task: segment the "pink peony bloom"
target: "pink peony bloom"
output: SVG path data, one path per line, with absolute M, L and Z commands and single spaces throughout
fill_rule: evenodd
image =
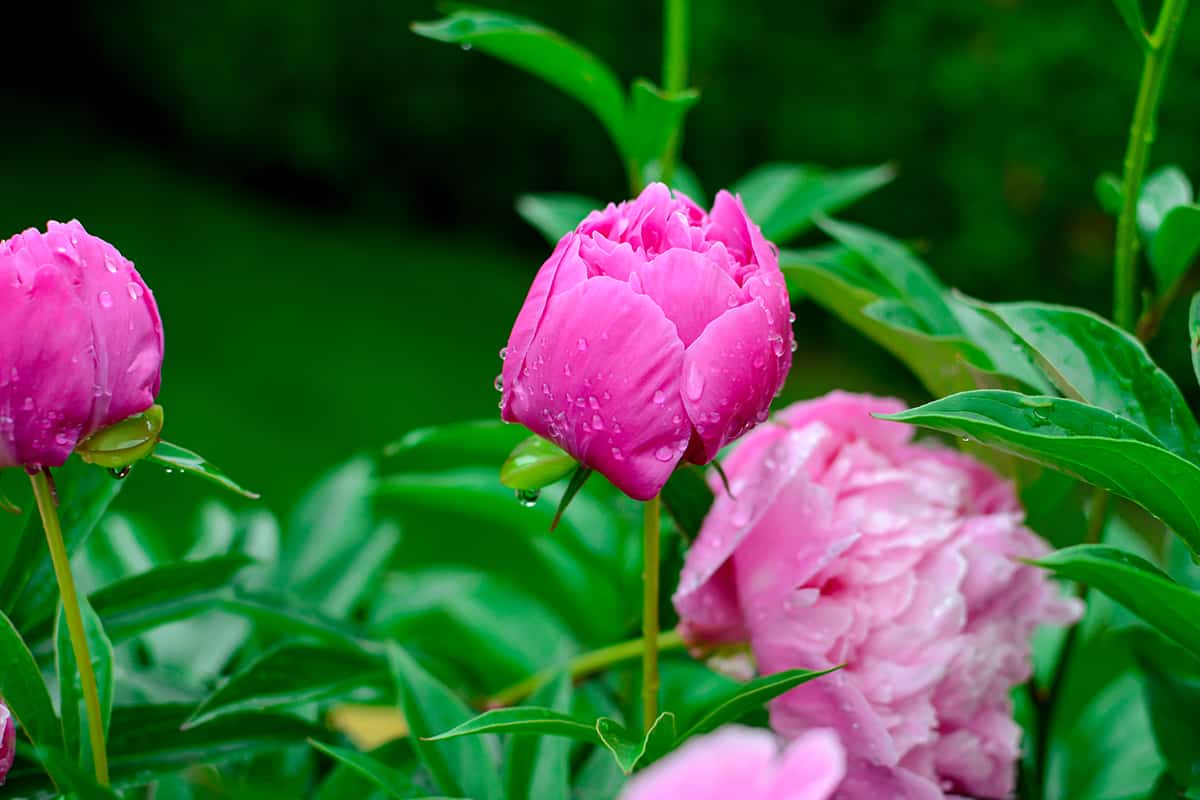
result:
M 782 386 L 791 364 L 792 337 L 788 296 L 776 252 L 746 214 L 740 199 L 722 191 L 708 214 L 683 195 L 653 183 L 637 199 L 594 212 L 560 241 L 537 275 L 511 332 L 502 373 L 502 416 L 554 441 L 585 465 L 599 471 L 630 496 L 645 500 L 657 494 L 681 459 L 700 464 L 709 462 L 720 448 L 766 418 L 771 400 Z
M 4 784 L 6 777 L 14 762 L 16 748 L 14 719 L 6 706 L 0 702 L 0 785 Z
M 0 243 L 0 468 L 24 466 L 30 469 L 62 465 L 82 438 L 151 407 L 159 389 L 164 332 L 153 296 L 134 268 L 112 245 L 87 233 L 78 221 L 63 224 L 50 222 L 46 234 L 31 229 Z
M 772 724 L 782 735 L 797 736 L 815 727 L 834 727 L 849 755 L 848 775 L 838 799 L 943 798 L 943 791 L 998 799 L 1011 795 L 1021 732 L 1013 720 L 1008 691 L 1031 676 L 1030 637 L 1037 624 L 1069 624 L 1082 612 L 1078 601 L 1064 599 L 1043 572 L 1015 560 L 1045 554 L 1047 546 L 1022 524 L 1023 515 L 1011 485 L 968 456 L 934 444 L 913 444 L 911 427 L 875 419 L 870 414 L 902 410 L 899 401 L 838 393 L 792 406 L 748 437 L 724 463 L 736 501 L 720 493 L 685 563 L 675 601 L 685 634 L 694 645 L 748 640 L 763 674 L 794 668 L 822 669 L 845 663 L 845 668 L 789 692 L 772 703 Z
M 789 744 L 781 752 L 774 734 L 760 729 L 729 726 L 711 734 L 691 740 L 676 751 L 636 776 L 621 796 L 621 800 L 795 800 L 827 800 L 842 778 L 845 768 L 843 751 L 835 735 L 827 730 L 810 731 Z

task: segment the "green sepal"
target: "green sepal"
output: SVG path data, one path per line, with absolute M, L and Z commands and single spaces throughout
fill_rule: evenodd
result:
M 75 450 L 85 462 L 111 469 L 125 469 L 148 456 L 159 442 L 164 420 L 163 408 L 156 404 L 143 413 L 134 415 L 94 433 L 79 443 Z

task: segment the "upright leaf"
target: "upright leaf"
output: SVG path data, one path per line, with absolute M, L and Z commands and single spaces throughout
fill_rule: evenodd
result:
M 1160 294 L 1168 292 L 1187 272 L 1200 252 L 1200 206 L 1185 205 L 1175 207 L 1168 212 L 1160 225 L 1150 246 L 1148 256 L 1155 275 L 1157 287 Z
M 82 690 L 80 672 L 70 640 L 64 610 L 60 610 L 55 638 L 55 660 L 60 692 L 62 725 L 67 755 L 77 760 L 82 767 L 90 768 L 93 762 L 86 707 Z M 99 618 L 86 599 L 80 597 L 80 608 L 98 690 L 104 729 L 107 734 L 111 718 L 114 692 L 114 664 L 113 645 L 106 634 Z
M 567 233 L 573 231 L 590 212 L 603 207 L 602 203 L 580 195 L 564 193 L 545 193 L 519 195 L 516 202 L 517 213 L 527 222 L 542 234 L 551 244 L 555 244 Z
M 1180 391 L 1170 377 L 1154 363 L 1144 346 L 1136 338 L 1095 314 L 1081 309 L 1037 303 L 1005 303 L 982 306 L 1006 325 L 1033 354 L 1039 365 L 1064 395 L 1111 411 L 1134 422 L 1151 433 L 1167 448 L 1186 458 L 1200 458 L 1200 429 Z
M 1027 396 L 1008 391 L 982 390 L 957 394 L 886 418 L 952 433 L 1037 461 L 1129 498 L 1165 521 L 1187 542 L 1194 552 L 1200 552 L 1200 507 L 1194 501 L 1200 494 L 1200 467 L 1163 448 L 1145 429 L 1108 411 L 1069 399 Z
M 818 215 L 834 214 L 893 180 L 896 173 L 891 165 L 832 170 L 810 165 L 794 164 L 767 164 L 756 168 L 734 184 L 732 191 L 741 196 L 750 217 L 759 224 L 766 238 L 778 244 L 783 244 L 809 229 Z
M 1137 204 L 1137 223 L 1143 238 L 1152 242 L 1168 213 L 1176 207 L 1192 204 L 1193 192 L 1191 184 L 1187 177 L 1178 167 L 1168 166 L 1157 171 L 1147 178 L 1143 185 Z
M 1134 554 L 1106 545 L 1079 545 L 1052 553 L 1034 562 L 1038 566 L 1048 569 L 1065 578 L 1085 583 L 1101 591 L 1143 619 L 1159 631 L 1196 655 L 1200 655 L 1200 594 L 1180 585 L 1152 564 Z
M 505 800 L 570 800 L 571 790 L 570 739 L 557 737 L 511 736 L 506 742 L 504 761 Z M 570 710 L 572 689 L 570 675 L 564 671 L 554 680 L 539 689 L 530 699 L 531 703 L 544 704 L 552 710 L 563 713 Z
M 1122 184 L 1120 178 L 1111 172 L 1106 172 L 1097 177 L 1094 186 L 1094 190 L 1098 201 L 1102 209 L 1109 214 L 1116 215 L 1120 212 L 1122 201 Z
M 622 143 L 625 112 L 624 93 L 616 77 L 608 67 L 592 54 L 555 32 L 518 16 L 479 9 L 461 9 L 440 20 L 413 24 L 412 28 L 417 34 L 435 40 L 478 49 L 539 77 L 581 102 L 597 116 L 615 142 Z
M 498 744 L 492 736 L 471 736 L 443 741 L 428 741 L 424 738 L 449 729 L 472 716 L 466 705 L 418 664 L 406 651 L 397 646 L 390 646 L 388 650 L 389 659 L 400 696 L 403 710 L 419 757 L 429 770 L 438 788 L 448 795 L 469 797 L 475 800 L 501 800 L 503 792 L 495 761 Z
M 33 656 L 7 616 L 0 612 L 0 694 L 26 734 L 35 745 L 61 750 L 63 746 L 62 732 L 50 697 Z
M 1116 7 L 1127 27 L 1141 45 L 1145 46 L 1146 35 L 1145 24 L 1140 4 L 1142 0 L 1113 0 Z
M 87 772 L 62 753 L 51 748 L 38 748 L 38 757 L 45 769 L 54 777 L 59 789 L 65 792 L 74 800 L 120 800 L 120 796 L 110 788 L 101 785 Z
M 624 151 L 626 158 L 641 168 L 649 162 L 660 157 L 669 142 L 678 136 L 686 113 L 699 99 L 699 93 L 692 89 L 677 93 L 668 93 L 648 81 L 639 80 L 634 82 L 629 113 L 625 126 Z
M 1143 673 L 1143 682 L 1158 750 L 1167 762 L 1168 771 L 1176 784 L 1186 788 L 1200 777 L 1200 722 L 1192 711 L 1200 706 L 1200 659 L 1147 629 L 1138 627 L 1127 630 L 1125 634 L 1131 650 Z
M 736 692 L 715 706 L 680 737 L 681 742 L 693 736 L 705 734 L 723 725 L 734 722 L 778 696 L 804 683 L 834 671 L 834 669 L 821 671 L 790 670 L 759 677 L 737 688 Z

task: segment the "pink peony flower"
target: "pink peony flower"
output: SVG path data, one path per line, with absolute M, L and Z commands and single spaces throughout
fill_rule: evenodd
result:
M 652 184 L 637 199 L 591 213 L 574 231 L 564 236 L 537 275 L 511 332 L 502 373 L 502 416 L 556 442 L 584 465 L 597 469 L 631 497 L 644 500 L 656 495 L 681 459 L 700 464 L 709 462 L 720 448 L 766 418 L 771 400 L 782 386 L 791 364 L 792 337 L 788 295 L 775 251 L 747 215 L 738 197 L 719 192 L 711 214 L 661 184 Z
M 16 749 L 15 734 L 15 725 L 12 715 L 4 704 L 0 702 L 0 785 L 4 784 L 6 777 L 14 762 Z
M 748 640 L 763 674 L 793 668 L 822 669 L 845 663 L 844 669 L 795 689 L 772 703 L 772 725 L 782 734 L 795 737 L 815 727 L 834 727 L 847 751 L 850 765 L 838 798 L 942 798 L 943 791 L 999 799 L 1012 793 L 1021 732 L 1012 718 L 1009 689 L 1030 678 L 1030 637 L 1037 624 L 1068 624 L 1082 612 L 1078 601 L 1064 599 L 1043 572 L 1016 561 L 1046 553 L 1044 542 L 1022 525 L 1023 515 L 1011 485 L 968 456 L 934 444 L 913 444 L 911 427 L 872 418 L 872 413 L 901 411 L 899 401 L 838 393 L 792 406 L 744 441 L 724 463 L 736 501 L 721 492 L 687 558 L 675 601 L 686 637 L 695 645 Z
M 61 466 L 82 438 L 150 407 L 159 389 L 163 347 L 163 330 L 154 297 L 134 268 L 112 245 L 87 233 L 78 221 L 63 224 L 50 222 L 46 234 L 31 229 L 0 243 L 0 468 Z
M 781 751 L 774 735 L 761 729 L 730 726 L 708 735 L 694 739 L 635 777 L 621 796 L 621 800 L 800 800 L 827 800 L 844 774 L 844 755 L 836 736 L 829 730 L 810 731 L 789 744 Z

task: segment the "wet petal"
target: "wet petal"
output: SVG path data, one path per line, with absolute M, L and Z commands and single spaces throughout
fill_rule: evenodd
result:
M 691 345 L 712 321 L 742 302 L 742 292 L 733 280 L 703 255 L 676 247 L 664 252 L 638 272 L 643 292 L 654 300 L 675 325 L 680 338 L 685 346 Z

